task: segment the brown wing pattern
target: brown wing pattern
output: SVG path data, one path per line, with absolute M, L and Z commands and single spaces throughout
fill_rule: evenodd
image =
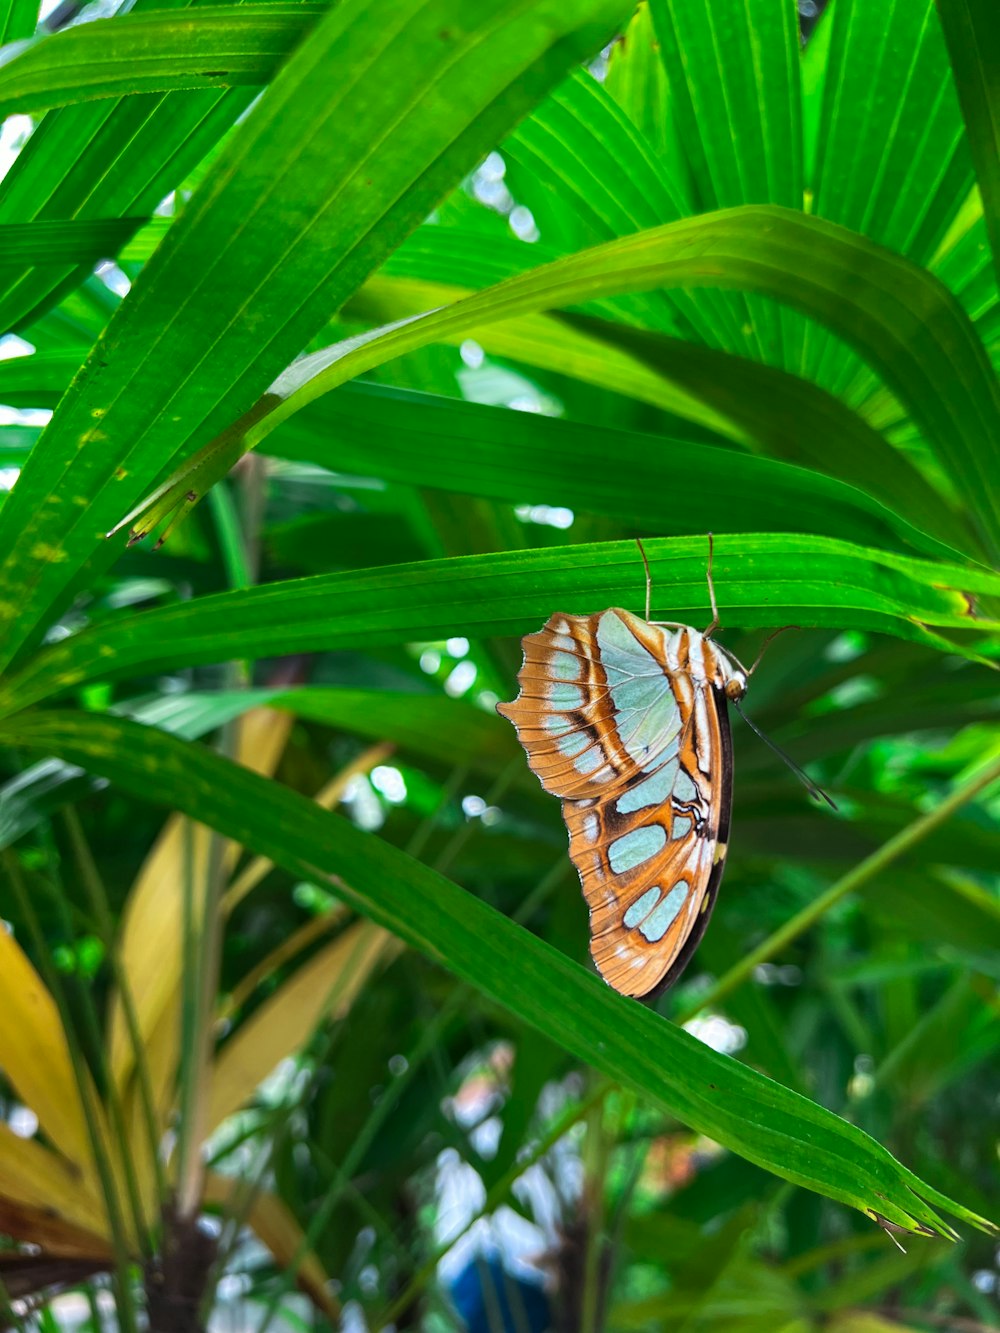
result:
M 605 980 L 622 993 L 647 999 L 679 977 L 704 932 L 721 878 L 731 807 L 731 746 L 724 690 L 711 683 L 712 645 L 686 628 L 670 633 L 618 608 L 590 616 L 553 615 L 540 632 L 525 637 L 519 699 L 497 710 L 515 724 L 530 765 L 548 791 L 561 797 L 570 839 L 570 855 L 579 872 L 590 911 L 592 957 Z

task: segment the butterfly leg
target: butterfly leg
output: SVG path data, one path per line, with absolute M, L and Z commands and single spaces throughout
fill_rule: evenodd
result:
M 713 614 L 710 624 L 703 632 L 703 637 L 708 638 L 721 627 L 719 614 L 715 596 L 712 573 L 714 544 L 713 539 L 713 533 L 708 533 L 709 550 L 707 572 L 707 581 L 711 606 Z
M 645 620 L 649 622 L 650 613 L 651 591 L 651 573 L 647 557 L 641 539 L 636 538 L 636 543 L 639 549 L 645 570 L 646 587 L 645 596 Z
M 708 533 L 709 551 L 707 573 L 707 580 L 711 607 L 713 614 L 710 624 L 703 632 L 704 638 L 709 638 L 721 625 L 715 594 L 712 574 L 714 542 L 712 533 Z M 645 610 L 645 621 L 663 627 L 687 628 L 683 622 L 670 622 L 660 621 L 654 622 L 650 621 L 651 598 L 651 573 L 647 557 L 641 539 L 636 538 L 636 543 L 639 549 L 644 566 L 646 581 Z

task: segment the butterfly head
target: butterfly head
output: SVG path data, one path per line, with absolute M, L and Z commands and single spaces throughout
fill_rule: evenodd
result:
M 749 674 L 742 665 L 716 643 L 710 644 L 714 652 L 714 684 L 722 689 L 728 701 L 734 703 L 741 701 L 746 694 Z
M 747 687 L 747 676 L 742 670 L 736 670 L 726 681 L 724 689 L 728 700 L 735 703 L 740 701 L 745 695 Z

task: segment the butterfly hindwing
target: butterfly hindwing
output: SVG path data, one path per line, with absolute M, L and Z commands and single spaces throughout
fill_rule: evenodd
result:
M 731 806 L 731 749 L 725 691 L 715 682 L 716 647 L 692 630 L 666 631 L 619 608 L 588 616 L 554 615 L 538 633 L 525 637 L 519 699 L 498 709 L 515 724 L 531 766 L 547 790 L 561 797 L 570 837 L 570 855 L 579 872 L 591 915 L 591 953 L 604 979 L 625 994 L 647 998 L 677 978 L 703 934 L 721 878 Z

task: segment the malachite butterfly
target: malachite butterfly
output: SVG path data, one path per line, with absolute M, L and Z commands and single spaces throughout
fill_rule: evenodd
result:
M 519 697 L 497 711 L 514 724 L 530 765 L 545 789 L 560 798 L 570 837 L 569 854 L 578 871 L 590 912 L 591 954 L 603 979 L 623 994 L 647 1000 L 676 981 L 693 954 L 707 926 L 722 876 L 730 828 L 733 764 L 727 702 L 739 703 L 751 674 L 710 638 L 719 621 L 711 582 L 711 537 L 708 578 L 714 619 L 703 633 L 689 626 L 649 621 L 649 569 L 645 618 L 618 607 L 589 615 L 554 614 L 538 632 L 524 636 Z

